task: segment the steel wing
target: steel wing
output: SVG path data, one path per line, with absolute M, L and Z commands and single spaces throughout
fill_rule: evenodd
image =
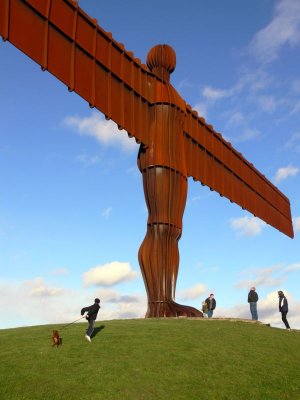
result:
M 148 108 L 151 103 L 151 94 L 155 85 L 159 81 L 132 53 L 125 50 L 123 45 L 115 41 L 110 33 L 106 32 L 78 6 L 77 1 L 67 0 L 0 0 L 0 34 L 4 40 L 9 41 L 41 66 L 43 70 L 47 70 L 65 84 L 70 91 L 74 91 L 89 103 L 90 107 L 95 107 L 103 113 L 107 119 L 112 119 L 120 129 L 125 129 L 130 137 L 134 136 L 137 142 L 147 143 L 147 128 Z
M 68 0 L 0 0 L 0 34 L 4 40 L 8 40 L 15 46 L 64 83 L 70 91 L 74 91 L 88 102 L 91 107 L 95 107 L 118 125 L 120 129 L 125 129 L 130 137 L 134 136 L 138 143 L 149 144 L 149 107 L 157 101 L 159 91 L 161 101 L 176 105 L 178 100 L 169 98 L 164 84 L 119 43 L 118 43 L 79 7 L 76 1 Z M 187 169 L 189 176 L 216 191 L 289 236 L 293 237 L 290 206 L 289 200 L 249 162 L 187 106 L 185 129 Z
M 208 125 L 203 118 L 198 117 L 197 113 L 187 106 L 187 112 L 185 130 L 185 147 L 188 175 L 230 200 L 277 229 L 293 239 L 294 235 L 291 217 L 290 203 L 287 197 L 282 193 L 263 175 L 222 137 L 221 134 L 215 132 L 212 126 Z

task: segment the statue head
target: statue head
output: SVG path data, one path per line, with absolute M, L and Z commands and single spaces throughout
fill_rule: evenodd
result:
M 175 52 L 171 46 L 164 44 L 160 45 L 157 45 L 151 48 L 147 56 L 147 65 L 150 71 L 157 75 L 161 79 L 165 81 L 169 81 L 170 75 L 174 70 L 176 65 L 176 56 Z

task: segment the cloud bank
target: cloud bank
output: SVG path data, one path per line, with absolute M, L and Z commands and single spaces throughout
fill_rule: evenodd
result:
M 277 3 L 272 21 L 265 27 L 258 32 L 256 34 L 252 40 L 249 47 L 250 52 L 254 55 L 261 61 L 265 63 L 271 62 L 277 59 L 280 51 L 285 46 L 294 47 L 300 44 L 300 2 L 296 0 L 282 0 Z
M 129 139 L 126 131 L 118 129 L 116 124 L 112 120 L 107 121 L 101 114 L 94 112 L 88 117 L 68 116 L 63 120 L 63 124 L 81 135 L 89 136 L 97 140 L 100 144 L 108 147 L 110 146 L 117 147 L 124 151 L 133 151 L 137 149 L 137 145 L 134 139 Z M 96 158 L 95 162 L 99 162 Z
M 299 170 L 297 167 L 293 167 L 292 165 L 288 165 L 290 166 L 279 168 L 277 171 L 274 180 L 277 184 L 278 183 L 286 179 L 291 176 L 295 176 L 298 174 Z
M 83 280 L 85 287 L 92 286 L 112 286 L 122 282 L 129 281 L 137 278 L 137 272 L 132 269 L 129 263 L 115 261 L 104 265 L 100 265 L 92 268 L 88 271 L 83 274 Z
M 239 237 L 246 236 L 248 237 L 255 236 L 259 235 L 267 224 L 258 218 L 256 217 L 252 217 L 244 216 L 244 217 L 233 219 L 230 220 L 230 224 L 232 228 L 236 231 Z

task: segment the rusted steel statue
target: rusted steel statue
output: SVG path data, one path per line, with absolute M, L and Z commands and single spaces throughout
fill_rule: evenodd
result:
M 168 45 L 158 45 L 151 49 L 145 66 L 107 33 L 72 0 L 0 0 L 0 36 L 9 41 L 56 77 L 87 101 L 91 107 L 96 107 L 139 143 L 138 165 L 143 177 L 144 192 L 148 209 L 147 233 L 139 251 L 139 260 L 148 296 L 148 309 L 145 317 L 201 316 L 201 312 L 193 308 L 175 303 L 175 291 L 179 262 L 178 242 L 182 233 L 182 221 L 187 195 L 187 178 L 192 177 L 253 214 L 292 238 L 293 232 L 289 200 L 251 164 L 185 102 L 168 81 L 176 63 L 175 51 Z

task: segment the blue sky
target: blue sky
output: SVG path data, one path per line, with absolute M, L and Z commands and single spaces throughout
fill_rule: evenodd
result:
M 217 301 L 216 317 L 250 318 L 247 295 L 250 286 L 256 286 L 259 296 L 258 311 L 260 320 L 283 328 L 278 309 L 277 290 L 283 290 L 288 297 L 290 308 L 288 316 L 291 327 L 300 329 L 300 255 L 299 251 L 300 231 L 300 4 L 298 0 L 207 1 L 197 0 L 182 3 L 169 0 L 147 2 L 112 0 L 105 2 L 80 0 L 79 5 L 118 41 L 144 62 L 151 46 L 166 43 L 173 47 L 177 56 L 177 66 L 170 80 L 183 98 L 290 199 L 295 235 L 292 240 L 213 192 L 190 179 L 188 197 L 183 223 L 183 235 L 180 241 L 180 265 L 176 296 L 178 302 L 200 308 L 202 301 L 213 291 Z M 85 102 L 7 42 L 0 42 L 0 307 L 1 311 L 0 328 L 39 324 L 67 322 L 77 319 L 81 308 L 91 304 L 95 296 L 102 298 L 101 319 L 130 318 L 144 317 L 146 309 L 146 294 L 137 258 L 138 249 L 145 235 L 147 215 L 140 174 L 136 165 L 138 146 L 98 112 L 90 109 Z

